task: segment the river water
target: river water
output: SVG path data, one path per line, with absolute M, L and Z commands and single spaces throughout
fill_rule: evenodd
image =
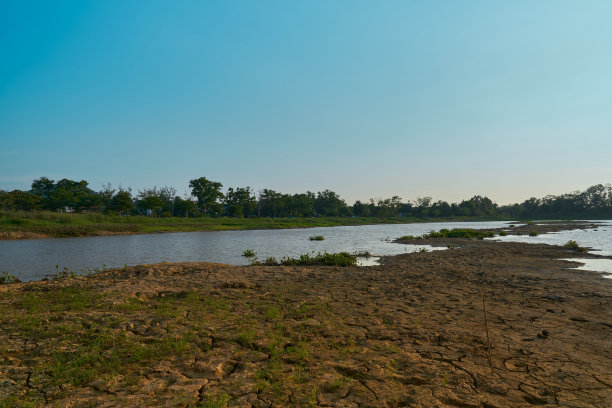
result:
M 348 251 L 352 253 L 366 251 L 377 257 L 417 251 L 424 247 L 429 250 L 438 249 L 423 245 L 409 245 L 393 243 L 392 240 L 404 235 L 419 235 L 444 228 L 472 228 L 477 229 L 500 228 L 508 225 L 512 222 L 461 222 L 443 223 L 434 223 L 369 225 L 276 230 L 220 231 L 131 235 L 121 236 L 5 241 L 0 241 L 0 272 L 6 271 L 24 281 L 41 279 L 65 267 L 79 273 L 90 269 L 162 262 L 213 262 L 240 265 L 248 264 L 249 260 L 240 256 L 245 249 L 253 249 L 259 259 L 293 257 L 308 253 Z M 519 236 L 495 237 L 501 240 L 563 244 L 572 238 L 580 244 L 598 249 L 598 253 L 612 255 L 612 224 L 606 221 L 607 226 L 596 229 L 567 231 L 533 237 Z M 592 269 L 612 272 L 612 261 L 588 264 Z M 321 235 L 326 238 L 322 241 L 310 241 L 309 236 Z M 373 264 L 377 258 L 359 259 L 364 264 Z
M 150 234 L 117 236 L 31 240 L 0 241 L 0 272 L 6 271 L 24 281 L 41 279 L 48 275 L 56 272 L 56 266 L 78 272 L 91 268 L 112 267 L 162 262 L 211 262 L 241 265 L 250 263 L 240 255 L 247 249 L 255 250 L 259 259 L 274 257 L 278 259 L 286 256 L 293 257 L 308 253 L 348 251 L 352 253 L 366 251 L 377 257 L 415 251 L 428 246 L 397 244 L 389 241 L 404 235 L 419 235 L 443 228 L 496 228 L 506 226 L 508 222 L 459 222 L 447 223 L 390 224 L 353 226 L 327 227 L 300 229 L 229 231 L 220 231 Z M 310 241 L 309 236 L 324 235 L 324 241 Z M 360 259 L 365 264 L 369 263 L 367 259 Z
M 612 256 L 612 220 L 598 220 L 596 221 L 588 221 L 594 224 L 599 224 L 598 228 L 579 229 L 562 231 L 539 235 L 535 237 L 524 235 L 519 236 L 513 235 L 491 238 L 495 240 L 510 242 L 516 242 L 539 243 L 554 245 L 563 245 L 570 240 L 574 240 L 581 246 L 589 248 L 588 252 L 599 255 Z M 567 260 L 580 262 L 585 264 L 575 269 L 598 271 L 604 273 L 605 277 L 612 278 L 612 260 L 608 259 L 572 258 Z

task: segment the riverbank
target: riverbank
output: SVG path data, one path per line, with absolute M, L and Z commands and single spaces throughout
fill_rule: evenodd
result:
M 145 265 L 105 271 L 86 277 L 0 285 L 0 406 L 108 406 L 115 405 L 154 406 L 331 406 L 347 407 L 422 406 L 504 407 L 534 404 L 585 407 L 612 406 L 612 281 L 596 273 L 567 269 L 577 264 L 557 259 L 576 256 L 564 247 L 474 240 L 457 240 L 457 248 L 385 258 L 385 265 L 370 267 L 239 267 L 206 263 Z
M 48 212 L 12 212 L 0 211 L 0 240 L 34 239 L 51 238 L 120 235 L 155 233 L 206 231 L 246 230 L 251 229 L 282 229 L 381 224 L 396 224 L 440 221 L 466 221 L 499 220 L 472 217 L 452 219 L 423 219 L 407 217 L 387 217 L 383 218 L 367 217 L 318 217 L 296 218 L 259 218 L 201 217 L 194 218 L 174 217 L 161 218 L 138 216 L 112 216 L 100 214 L 68 214 Z

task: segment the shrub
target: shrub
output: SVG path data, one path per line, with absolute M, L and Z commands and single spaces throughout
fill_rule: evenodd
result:
M 573 240 L 569 240 L 568 242 L 564 244 L 565 247 L 571 249 L 576 252 L 586 252 L 587 249 L 585 247 L 581 247 L 577 242 Z
M 529 236 L 536 237 L 534 236 L 538 236 L 538 231 L 534 230 L 533 230 L 529 232 Z
M 20 282 L 20 280 L 7 272 L 2 272 L 0 275 L 0 284 L 9 284 L 17 282 Z
M 428 234 L 424 234 L 423 238 L 427 239 L 438 238 L 458 238 L 479 239 L 483 239 L 487 237 L 494 237 L 494 231 L 487 231 L 472 229 L 454 229 L 450 230 L 446 229 L 442 229 L 438 232 L 432 231 Z
M 357 256 L 348 252 L 330 253 L 324 252 L 323 254 L 319 253 L 314 256 L 307 254 L 301 255 L 297 258 L 284 257 L 279 262 L 274 258 L 269 258 L 262 262 L 254 259 L 251 264 L 254 265 L 264 265 L 273 266 L 280 265 L 289 266 L 293 265 L 308 266 L 355 266 L 357 263 Z
M 247 249 L 243 251 L 242 256 L 248 258 L 252 258 L 256 256 L 256 252 L 251 249 Z
M 507 236 L 507 232 L 505 231 L 500 231 L 499 235 L 502 236 Z
M 310 236 L 309 239 L 311 241 L 323 241 L 325 239 L 324 236 L 320 235 L 313 235 L 315 236 Z
M 414 240 L 422 238 L 420 237 L 416 237 L 412 235 L 408 235 L 400 237 L 399 236 L 398 240 Z

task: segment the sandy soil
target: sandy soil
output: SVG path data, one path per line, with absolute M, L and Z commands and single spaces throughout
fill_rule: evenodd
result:
M 7 319 L 2 320 L 0 366 L 0 401 L 22 401 L 24 395 L 42 406 L 211 406 L 262 407 L 317 406 L 342 407 L 523 407 L 531 406 L 612 407 L 612 281 L 592 272 L 567 269 L 577 264 L 556 259 L 575 256 L 564 247 L 484 241 L 451 240 L 457 248 L 385 258 L 385 265 L 372 267 L 238 267 L 206 263 L 146 265 L 102 272 L 89 277 L 1 286 L 0 306 L 5 310 L 19 306 L 26 296 L 74 287 L 103 295 L 102 302 L 82 311 L 48 311 L 41 324 L 49 333 L 55 322 L 68 322 L 85 333 L 96 321 L 114 335 L 144 345 L 174 333 L 193 333 L 184 349 L 127 365 L 118 375 L 101 374 L 76 384 L 48 369 L 36 369 L 60 349 L 68 353 L 79 349 L 80 342 L 53 335 L 33 341 Z M 100 353 L 117 352 L 111 348 Z

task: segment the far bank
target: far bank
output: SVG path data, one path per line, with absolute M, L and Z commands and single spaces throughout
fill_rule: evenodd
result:
M 381 224 L 401 224 L 429 222 L 466 221 L 511 221 L 502 217 L 465 217 L 443 218 L 387 217 L 299 217 L 276 218 L 260 217 L 246 218 L 224 217 L 197 217 L 193 218 L 177 217 L 117 216 L 100 214 L 69 214 L 49 212 L 18 212 L 0 211 L 0 240 L 34 239 L 138 234 L 178 232 L 240 230 L 259 229 L 282 229 Z

